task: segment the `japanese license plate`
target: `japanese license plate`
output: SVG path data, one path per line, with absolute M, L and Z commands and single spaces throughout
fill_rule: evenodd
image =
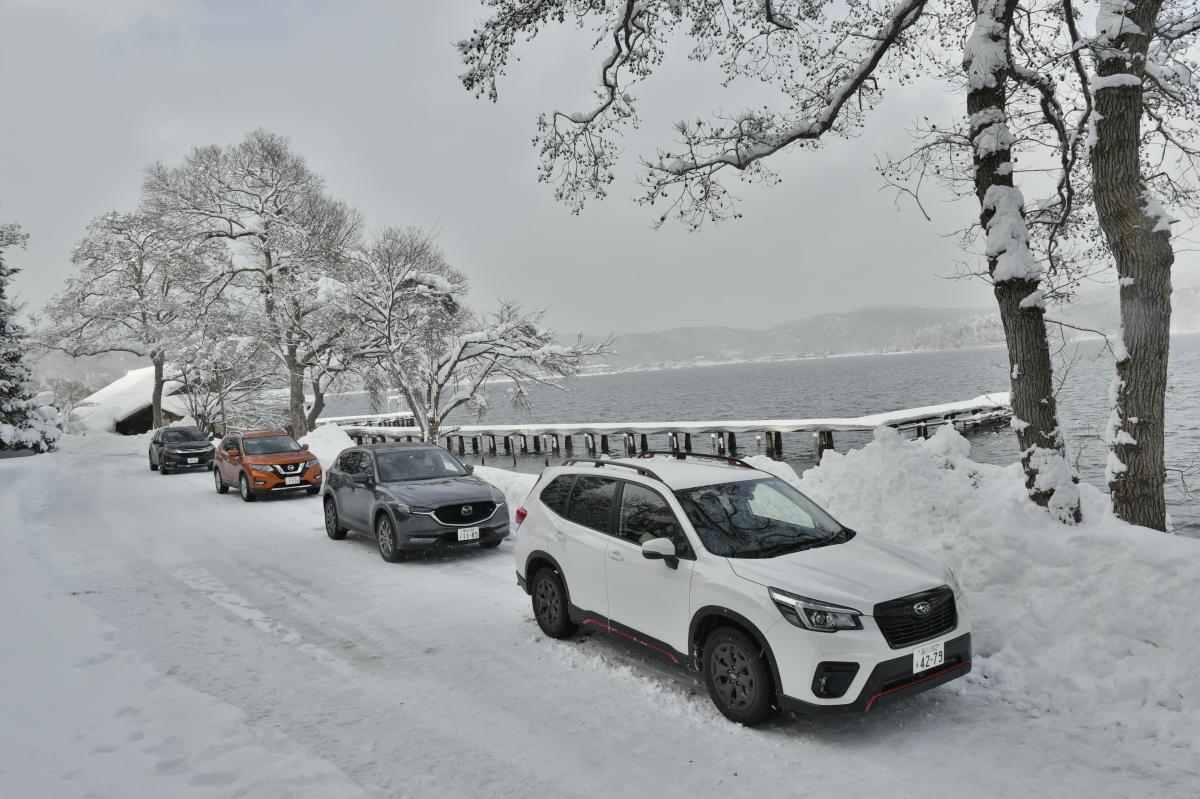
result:
M 944 645 L 943 640 L 918 647 L 913 653 L 913 665 L 912 670 L 914 674 L 934 668 L 943 664 L 945 660 Z
M 458 541 L 462 541 L 477 540 L 480 535 L 480 528 L 476 526 L 474 527 L 470 527 L 460 528 L 458 531 Z
M 186 460 L 188 464 L 193 464 L 198 463 L 199 459 L 195 457 L 190 457 Z
M 300 476 L 290 476 L 285 478 L 285 485 L 298 485 L 300 482 Z

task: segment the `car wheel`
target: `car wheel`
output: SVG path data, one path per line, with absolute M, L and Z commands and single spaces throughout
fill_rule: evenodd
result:
M 246 502 L 253 502 L 257 498 L 250 487 L 247 475 L 243 472 L 240 476 L 239 481 L 239 489 L 242 500 Z
M 539 626 L 546 635 L 553 638 L 564 638 L 572 634 L 578 627 L 570 620 L 566 588 L 559 574 L 547 566 L 540 570 L 534 577 L 531 594 L 535 618 Z
M 153 461 L 152 457 L 148 457 L 150 471 L 158 471 L 158 465 Z
M 391 519 L 385 512 L 379 516 L 375 525 L 377 544 L 382 558 L 389 563 L 395 563 L 403 561 L 406 554 L 398 548 Z
M 730 720 L 749 726 L 760 723 L 772 714 L 774 701 L 774 691 L 770 674 L 758 644 L 743 632 L 729 627 L 721 627 L 714 631 L 705 642 L 703 660 L 706 683 L 710 697 L 719 710 Z
M 206 469 L 210 471 L 215 471 L 214 464 L 214 463 L 210 461 L 206 464 Z
M 163 462 L 160 466 L 159 470 L 160 474 L 165 476 L 171 473 L 167 466 Z
M 339 525 L 338 515 L 336 505 L 332 498 L 327 497 L 324 502 L 324 514 L 326 531 L 329 537 L 334 540 L 342 540 L 346 537 L 347 529 Z
M 213 468 L 215 490 L 219 494 L 226 494 L 228 491 L 228 487 L 222 478 L 218 469 Z

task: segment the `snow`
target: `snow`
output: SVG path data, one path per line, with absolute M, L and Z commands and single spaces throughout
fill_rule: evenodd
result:
M 347 435 L 344 429 L 334 424 L 319 424 L 317 428 L 297 440 L 302 444 L 307 444 L 310 450 L 320 461 L 324 471 L 330 469 L 339 453 L 344 449 L 354 446 L 355 442 Z
M 1146 216 L 1156 223 L 1153 228 L 1153 232 L 1171 232 L 1171 224 L 1181 221 L 1172 215 L 1164 209 L 1160 202 L 1156 199 L 1147 191 L 1143 197 L 1145 204 L 1145 208 Z
M 784 465 L 761 458 L 856 529 L 933 554 L 957 570 L 973 620 L 977 656 L 974 675 L 865 716 L 786 717 L 753 731 L 730 724 L 715 711 L 699 683 L 621 641 L 590 634 L 556 642 L 542 636 L 514 579 L 511 541 L 492 551 L 473 547 L 400 565 L 383 564 L 369 539 L 328 540 L 317 498 L 301 496 L 248 504 L 214 492 L 208 473 L 161 476 L 148 471 L 141 447 L 126 456 L 70 451 L 0 462 L 0 516 L 16 523 L 0 526 L 0 601 L 22 611 L 8 620 L 0 668 L 0 796 L 14 796 L 595 796 L 649 797 L 714 795 L 879 797 L 970 794 L 977 796 L 1181 797 L 1193 793 L 1200 728 L 1200 614 L 1185 613 L 1200 577 L 1200 542 L 1126 526 L 1106 515 L 1103 496 L 1085 486 L 1083 525 L 1065 529 L 1026 501 L 1022 470 L 974 464 L 968 441 L 944 427 L 929 441 L 908 442 L 886 429 L 862 451 L 830 453 L 800 480 Z M 476 473 L 502 488 L 512 511 L 523 503 L 534 476 L 481 467 Z M 88 436 L 72 440 L 135 442 L 138 437 Z
M 145 367 L 128 371 L 125 375 L 79 402 L 72 411 L 74 416 L 86 429 L 94 431 L 113 431 L 115 422 L 151 405 L 154 381 L 154 367 Z M 164 386 L 163 409 L 182 417 L 188 413 L 186 405 L 169 394 L 181 387 L 181 383 L 169 380 Z
M 1029 233 L 1023 213 L 1024 201 L 1020 190 L 1012 186 L 991 185 L 984 196 L 984 207 L 994 213 L 987 224 L 986 253 L 989 258 L 996 258 L 997 264 L 991 276 L 998 282 L 1012 279 L 1023 280 L 1038 280 L 1041 276 L 1041 270 L 1029 247 Z
M 1143 83 L 1139 76 L 1128 73 L 1115 73 L 1107 76 L 1101 76 L 1097 75 L 1092 77 L 1091 84 L 1093 91 L 1099 91 L 1104 89 L 1113 88 L 1139 86 Z

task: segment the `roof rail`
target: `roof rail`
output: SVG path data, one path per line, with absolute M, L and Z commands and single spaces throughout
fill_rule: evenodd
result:
M 651 470 L 635 464 L 608 459 L 580 458 L 570 458 L 563 462 L 562 466 L 571 466 L 581 464 L 592 464 L 597 468 L 605 466 L 614 466 L 632 469 L 639 474 L 666 483 L 661 477 Z
M 650 450 L 640 453 L 639 458 L 652 458 L 656 456 L 668 456 L 680 460 L 694 458 L 719 461 L 732 466 L 760 470 L 740 458 L 734 456 L 676 451 L 661 451 Z

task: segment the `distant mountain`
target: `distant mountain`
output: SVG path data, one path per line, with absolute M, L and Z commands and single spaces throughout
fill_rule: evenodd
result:
M 998 314 L 986 310 L 961 308 L 937 309 L 902 306 L 882 306 L 841 313 L 822 314 L 760 330 L 710 326 L 674 328 L 657 332 L 617 335 L 613 342 L 614 354 L 596 370 L 669 368 L 727 362 L 777 360 L 851 354 L 960 349 L 1004 344 L 1004 337 Z M 1051 309 L 1046 316 L 1079 327 L 1112 334 L 1118 328 L 1119 316 L 1116 301 L 1078 303 Z M 1173 333 L 1200 332 L 1200 286 L 1178 290 L 1173 295 Z M 1068 329 L 1069 338 L 1086 337 L 1086 332 Z

